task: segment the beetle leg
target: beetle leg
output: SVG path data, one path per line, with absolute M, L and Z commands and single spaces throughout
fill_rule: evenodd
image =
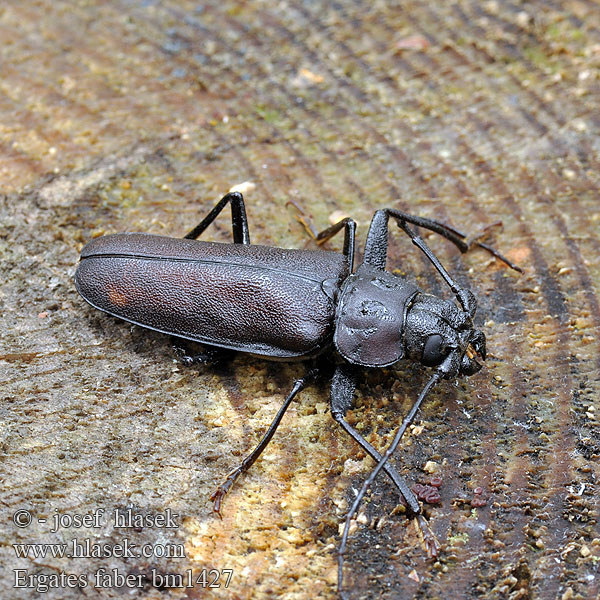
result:
M 300 215 L 295 217 L 304 227 L 307 232 L 320 246 L 337 234 L 340 230 L 344 229 L 344 234 L 343 255 L 350 257 L 350 271 L 353 271 L 353 266 L 355 243 L 356 222 L 351 218 L 347 217 L 341 220 L 324 230 L 317 232 L 313 225 L 308 221 L 303 212 L 294 200 L 288 200 L 287 205 L 291 205 L 297 210 Z
M 188 234 L 183 237 L 187 239 L 197 239 L 216 218 L 228 203 L 230 203 L 231 211 L 233 237 L 234 243 L 245 244 L 250 244 L 249 230 L 244 201 L 242 194 L 239 192 L 230 192 L 223 197 L 206 217 L 193 229 Z
M 410 237 L 412 241 L 427 257 L 448 285 L 457 298 L 464 311 L 466 312 L 473 318 L 477 308 L 477 302 L 475 297 L 471 291 L 457 284 L 444 267 L 422 238 L 413 232 L 404 221 L 399 220 L 398 225 Z
M 364 248 L 364 255 L 363 262 L 378 269 L 385 270 L 387 260 L 388 238 L 388 221 L 389 217 L 387 212 L 383 210 L 377 210 L 372 218 Z
M 382 469 L 384 470 L 389 459 L 398 446 L 400 441 L 406 430 L 413 420 L 422 402 L 434 385 L 442 378 L 450 363 L 448 358 L 428 381 L 407 415 L 398 429 L 392 442 L 369 476 L 364 482 L 350 510 L 347 515 L 341 544 L 338 550 L 338 591 L 343 597 L 343 560 L 349 533 L 351 520 L 356 513 L 360 504 L 368 489 Z M 432 533 L 433 538 L 426 541 L 428 552 L 432 556 L 437 556 L 439 545 Z M 424 520 L 422 515 L 417 515 L 421 517 L 419 524 Z
M 201 345 L 203 351 L 192 353 L 187 346 L 187 340 L 182 339 L 175 336 L 171 336 L 171 343 L 180 361 L 186 366 L 190 366 L 196 364 L 213 365 L 220 362 L 231 354 L 230 350 L 214 346 L 207 346 Z
M 438 233 L 456 245 L 464 253 L 470 248 L 470 244 L 464 241 L 465 235 L 461 232 L 451 227 L 434 220 L 413 216 L 394 209 L 384 209 L 376 212 L 372 220 L 365 245 L 364 262 L 381 269 L 385 269 L 387 258 L 388 234 L 388 223 L 390 215 L 396 219 L 399 227 L 409 236 L 414 244 L 422 251 L 445 281 L 457 298 L 464 311 L 473 317 L 477 307 L 476 299 L 470 290 L 459 286 L 450 275 L 422 238 L 409 227 L 408 223 L 422 227 Z M 494 251 L 494 255 L 498 256 L 508 264 L 514 266 Z M 475 242 L 480 246 L 480 242 Z
M 350 273 L 353 269 L 356 224 L 354 220 L 348 217 L 346 217 L 328 228 L 318 233 L 315 237 L 315 239 L 319 245 L 324 243 L 338 233 L 344 227 L 344 236 L 343 255 L 348 256 L 350 260 Z
M 522 269 L 513 263 L 492 247 L 485 243 L 478 241 L 485 233 L 481 234 L 469 239 L 464 233 L 453 227 L 438 221 L 432 219 L 411 215 L 395 209 L 386 209 L 387 213 L 398 221 L 412 224 L 435 232 L 447 239 L 457 246 L 462 253 L 469 251 L 472 246 L 478 246 L 484 249 L 511 268 L 522 273 Z M 491 225 L 485 228 L 489 228 Z
M 355 387 L 355 378 L 346 366 L 342 365 L 336 369 L 331 386 L 330 406 L 332 415 L 336 422 L 378 463 L 382 458 L 381 454 L 345 420 L 345 416 L 352 403 Z M 419 503 L 405 481 L 390 464 L 386 462 L 383 468 L 405 499 L 411 512 L 417 516 L 421 511 Z
M 313 368 L 302 378 L 296 380 L 292 389 L 277 413 L 271 424 L 259 443 L 249 455 L 243 460 L 241 464 L 230 472 L 223 483 L 219 486 L 211 496 L 210 500 L 214 502 L 213 509 L 221 518 L 221 506 L 223 499 L 239 476 L 249 469 L 258 458 L 270 441 L 278 427 L 286 411 L 297 394 L 311 383 L 319 373 L 319 369 Z
M 388 216 L 393 216 L 400 223 L 410 223 L 437 233 L 451 242 L 463 253 L 467 252 L 473 245 L 481 247 L 516 271 L 522 272 L 522 269 L 513 263 L 489 245 L 479 241 L 481 235 L 470 239 L 461 231 L 453 227 L 435 220 L 416 216 L 394 209 L 385 209 L 376 212 L 372 220 L 365 246 L 365 263 L 385 268 L 387 245 Z
M 316 239 L 319 234 L 313 225 L 307 217 L 302 209 L 295 200 L 289 199 L 286 203 L 286 207 L 290 205 L 294 207 L 298 213 L 295 218 L 305 229 L 311 238 Z

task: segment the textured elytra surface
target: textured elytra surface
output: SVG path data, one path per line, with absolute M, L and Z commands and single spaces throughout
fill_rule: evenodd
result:
M 351 542 L 346 575 L 354 597 L 593 598 L 598 594 L 598 290 L 598 74 L 600 35 L 597 3 L 561 2 L 338 3 L 132 2 L 19 2 L 0 8 L 2 75 L 0 82 L 0 134 L 2 290 L 2 534 L 3 594 L 9 598 L 30 597 L 12 587 L 12 571 L 92 573 L 101 566 L 125 573 L 211 568 L 236 570 L 230 588 L 209 590 L 202 598 L 335 597 L 335 548 L 345 503 L 371 466 L 335 428 L 326 410 L 326 385 L 304 392 L 264 456 L 225 501 L 222 522 L 212 516 L 207 499 L 216 484 L 255 442 L 303 366 L 266 363 L 241 356 L 215 368 L 186 369 L 173 362 L 169 340 L 94 312 L 78 298 L 71 282 L 81 245 L 100 233 L 133 230 L 183 236 L 231 185 L 250 180 L 257 186 L 247 196 L 252 239 L 258 243 L 313 248 L 286 202 L 292 199 L 319 228 L 342 212 L 358 219 L 361 240 L 373 210 L 386 205 L 447 221 L 474 234 L 498 220 L 493 243 L 526 269 L 519 277 L 478 250 L 462 258 L 442 240 L 428 239 L 446 265 L 476 293 L 490 352 L 486 370 L 467 380 L 439 385 L 398 455 L 397 466 L 410 480 L 425 484 L 439 469 L 441 504 L 428 507 L 430 522 L 444 548 L 437 562 L 427 561 L 414 528 L 401 514 L 390 516 L 398 496 L 383 479 L 376 486 Z M 105 522 L 100 530 L 67 529 L 55 535 L 38 522 L 20 530 L 10 523 L 16 509 L 27 508 L 37 517 L 131 506 L 151 515 L 169 508 L 181 515 L 179 530 L 146 529 L 128 534 L 133 543 L 185 543 L 187 559 L 151 560 L 16 559 L 11 543 L 60 542 L 76 537 L 119 544 L 125 534 Z M 375 445 L 384 445 L 425 379 L 423 371 L 401 363 L 397 369 L 366 371 L 352 416 Z M 412 248 L 394 232 L 389 264 L 436 294 L 444 288 Z M 201 596 L 201 591 L 158 591 L 148 584 L 133 597 Z M 222 218 L 211 235 L 220 242 L 229 239 L 227 218 Z M 79 597 L 80 591 L 63 588 L 46 593 L 49 598 Z M 121 597 L 127 590 L 88 590 L 104 598 Z M 479 486 L 487 505 L 474 510 L 471 503 Z
M 325 282 L 338 286 L 349 273 L 349 263 L 344 255 L 336 252 L 291 250 L 253 244 L 224 244 L 135 233 L 99 237 L 84 247 L 75 276 L 76 289 L 94 307 L 131 322 L 163 333 L 176 335 L 188 340 L 278 359 L 293 359 L 316 354 L 332 340 L 335 302 L 324 291 Z

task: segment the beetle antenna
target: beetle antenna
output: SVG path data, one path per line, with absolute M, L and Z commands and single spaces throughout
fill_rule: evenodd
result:
M 338 552 L 338 591 L 343 599 L 346 597 L 343 591 L 343 563 L 349 532 L 350 524 L 353 517 L 357 512 L 359 506 L 368 489 L 396 449 L 401 439 L 407 428 L 412 422 L 422 402 L 431 389 L 443 376 L 443 372 L 441 369 L 436 371 L 426 384 L 409 412 L 404 419 L 388 449 L 365 481 L 346 517 L 345 525 L 341 543 Z

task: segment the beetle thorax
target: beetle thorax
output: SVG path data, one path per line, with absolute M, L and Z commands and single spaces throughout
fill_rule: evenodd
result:
M 334 343 L 339 353 L 351 363 L 366 366 L 381 367 L 395 363 L 404 356 L 404 331 L 408 309 L 412 301 L 419 293 L 418 287 L 384 271 L 362 264 L 355 273 L 346 279 L 340 291 L 336 315 L 336 327 L 334 337 Z

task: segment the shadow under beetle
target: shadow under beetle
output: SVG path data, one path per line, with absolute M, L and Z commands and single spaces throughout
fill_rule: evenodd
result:
M 343 595 L 343 559 L 350 522 L 371 482 L 383 469 L 401 493 L 420 526 L 429 555 L 436 555 L 439 547 L 410 488 L 388 460 L 430 389 L 440 380 L 474 374 L 482 368 L 477 358 L 486 359 L 485 335 L 472 324 L 478 303 L 471 291 L 457 284 L 411 225 L 437 232 L 465 253 L 473 243 L 483 247 L 511 267 L 520 270 L 492 248 L 478 241 L 468 243 L 463 233 L 442 223 L 388 208 L 374 213 L 365 244 L 363 263 L 354 271 L 355 222 L 347 217 L 315 236 L 320 244 L 344 229 L 343 252 L 292 250 L 250 244 L 249 230 L 242 194 L 233 191 L 224 196 L 199 224 L 182 239 L 139 233 L 112 234 L 94 240 L 84 247 L 74 280 L 78 291 L 90 305 L 137 325 L 222 349 L 233 349 L 277 360 L 314 359 L 313 366 L 296 382 L 259 444 L 213 493 L 214 510 L 220 514 L 222 500 L 237 478 L 254 463 L 271 439 L 293 398 L 322 372 L 317 356 L 333 346 L 343 361 L 336 367 L 331 381 L 330 408 L 333 418 L 377 463 L 349 511 L 338 555 L 338 590 Z M 435 369 L 383 457 L 345 418 L 353 400 L 357 377 L 356 367 L 384 367 L 395 363 L 404 357 Z M 430 261 L 454 293 L 459 305 L 422 292 L 417 286 L 386 271 L 389 219 L 393 219 Z M 228 203 L 231 207 L 233 244 L 196 241 Z

